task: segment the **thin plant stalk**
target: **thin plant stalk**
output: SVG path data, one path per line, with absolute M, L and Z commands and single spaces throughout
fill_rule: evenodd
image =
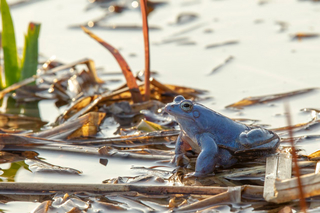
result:
M 143 27 L 144 42 L 145 56 L 145 83 L 144 87 L 145 93 L 145 101 L 148 101 L 150 98 L 150 55 L 149 36 L 149 32 L 147 16 L 147 0 L 140 0 L 140 5 L 142 17 Z
M 300 199 L 299 199 L 301 211 L 305 213 L 307 212 L 307 210 L 305 198 L 301 180 L 300 176 L 300 172 L 297 160 L 297 156 L 294 143 L 293 137 L 293 133 L 291 124 L 292 124 L 290 113 L 289 105 L 287 102 L 285 105 L 285 109 L 287 120 L 289 137 L 292 149 L 292 154 L 294 165 L 294 171 L 296 172 L 298 185 Z
M 142 102 L 142 96 L 141 96 L 139 88 L 129 66 L 118 50 L 108 43 L 103 40 L 99 37 L 86 28 L 82 26 L 81 25 L 82 30 L 92 38 L 95 40 L 107 49 L 114 56 L 118 63 L 121 68 L 122 71 L 127 83 L 127 85 L 131 94 L 133 102 L 136 103 Z
M 1 63 L 2 53 L 2 32 L 0 32 L 0 88 L 1 90 L 2 80 L 2 76 L 4 76 L 4 73 L 2 72 L 3 70 L 2 61 Z

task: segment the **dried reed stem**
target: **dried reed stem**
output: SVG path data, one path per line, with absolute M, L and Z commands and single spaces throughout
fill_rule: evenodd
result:
M 145 93 L 145 101 L 148 101 L 150 98 L 150 80 L 149 82 L 150 76 L 150 58 L 149 39 L 149 33 L 147 15 L 147 0 L 140 0 L 140 5 L 142 17 L 143 25 L 144 44 L 145 54 L 145 83 L 144 87 Z
M 82 26 L 81 25 L 82 30 L 92 38 L 95 40 L 107 49 L 114 56 L 118 63 L 121 68 L 122 71 L 125 78 L 131 94 L 133 102 L 137 103 L 142 102 L 142 98 L 135 78 L 133 75 L 129 66 L 118 50 L 108 43 L 103 40 L 99 37 L 86 28 Z
M 306 203 L 301 180 L 300 176 L 300 172 L 297 160 L 297 156 L 294 143 L 293 137 L 293 133 L 291 124 L 292 124 L 291 120 L 289 104 L 287 102 L 285 105 L 285 109 L 287 120 L 289 137 L 292 148 L 292 154 L 294 165 L 294 170 L 297 176 L 297 178 L 299 193 L 300 199 L 299 199 L 301 211 L 306 213 L 307 211 Z
M 10 193 L 20 194 L 18 192 L 24 193 L 27 191 L 39 191 L 43 192 L 48 191 L 76 192 L 77 191 L 96 192 L 100 193 L 119 192 L 124 192 L 135 191 L 140 193 L 153 194 L 192 194 L 213 195 L 222 193 L 228 191 L 228 187 L 219 187 L 187 186 L 167 186 L 145 185 L 123 184 L 98 184 L 76 183 L 45 183 L 23 182 L 0 182 L 0 190 L 3 195 L 8 189 Z

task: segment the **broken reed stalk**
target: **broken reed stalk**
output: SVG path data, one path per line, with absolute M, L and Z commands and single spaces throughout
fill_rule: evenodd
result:
M 291 125 L 292 124 L 291 120 L 289 104 L 287 103 L 285 103 L 285 109 L 287 120 L 288 129 L 289 137 L 292 148 L 292 156 L 294 164 L 294 171 L 296 172 L 298 185 L 300 199 L 299 199 L 301 211 L 306 213 L 307 211 L 306 203 L 301 180 L 300 176 L 300 172 L 297 160 L 298 159 L 297 156 L 294 143 L 293 137 L 293 133 Z
M 187 205 L 178 208 L 178 211 L 184 212 L 185 211 L 194 211 L 205 208 L 211 206 L 215 204 L 222 203 L 230 202 L 230 196 L 228 191 L 221 193 L 197 202 Z
M 150 80 L 149 82 L 150 74 L 150 54 L 149 37 L 149 33 L 147 15 L 147 0 L 140 0 L 140 5 L 142 17 L 143 27 L 144 44 L 145 56 L 145 83 L 144 87 L 145 93 L 145 100 L 143 101 L 148 101 L 150 98 Z
M 226 192 L 230 189 L 230 187 L 198 186 L 168 186 L 146 185 L 122 184 L 98 184 L 76 183 L 45 183 L 23 182 L 0 182 L 0 190 L 1 194 L 6 194 L 6 192 L 13 194 L 24 194 L 28 191 L 39 192 L 43 193 L 48 192 L 84 192 L 82 191 L 89 192 L 103 193 L 118 192 L 124 192 L 135 191 L 141 193 L 162 195 L 165 194 L 189 194 L 210 195 L 214 195 Z M 251 195 L 256 196 L 262 193 L 264 187 L 260 187 L 249 185 L 242 186 L 243 190 L 246 190 L 246 194 L 250 193 Z
M 290 97 L 307 93 L 311 92 L 315 90 L 318 90 L 318 88 L 306 88 L 308 89 L 304 89 L 288 92 L 284 93 L 272 94 L 268 95 L 258 96 L 247 97 L 235 103 L 229 105 L 224 108 L 232 108 L 241 109 L 246 106 L 249 106 L 257 104 L 266 103 L 273 101 L 279 100 L 281 99 Z
M 239 186 L 234 186 L 236 187 L 230 187 L 228 191 L 209 197 L 203 200 L 183 206 L 178 209 L 178 211 L 184 211 L 197 210 L 201 209 L 206 208 L 215 204 L 228 202 L 231 203 L 240 203 L 241 201 L 243 187 Z
M 1 99 L 8 93 L 24 86 L 28 84 L 32 83 L 37 79 L 43 77 L 43 76 L 56 73 L 64 69 L 67 69 L 75 66 L 79 64 L 86 64 L 89 70 L 92 74 L 96 81 L 96 83 L 102 83 L 102 80 L 98 78 L 97 73 L 96 75 L 96 70 L 94 66 L 94 62 L 92 60 L 85 58 L 78 61 L 73 62 L 68 64 L 59 66 L 54 68 L 47 71 L 43 74 L 34 75 L 34 76 L 27 78 L 6 88 L 1 91 L 0 92 L 0 99 Z
M 106 42 L 86 28 L 82 26 L 81 25 L 82 30 L 92 38 L 95 40 L 103 46 L 110 51 L 117 61 L 122 71 L 125 78 L 131 94 L 133 102 L 136 103 L 142 102 L 142 97 L 138 86 L 129 66 L 118 50 Z

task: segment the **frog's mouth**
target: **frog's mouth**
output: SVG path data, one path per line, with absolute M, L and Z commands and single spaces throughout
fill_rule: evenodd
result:
M 181 113 L 178 114 L 171 110 L 169 109 L 168 111 L 165 107 L 165 111 L 170 115 L 175 118 L 175 120 L 179 122 L 181 120 L 186 120 L 194 122 L 195 121 L 192 117 L 185 115 Z
M 181 120 L 181 118 L 182 118 L 186 120 L 194 121 L 194 120 L 190 115 L 186 114 L 184 113 L 186 112 L 180 113 L 182 112 L 177 112 L 175 109 L 176 106 L 168 104 L 167 104 L 164 109 L 164 111 L 171 115 L 171 116 L 175 117 L 176 120 Z
M 166 105 L 164 109 L 164 111 L 170 114 L 171 114 L 171 110 L 169 109 L 169 105 Z
M 174 114 L 176 114 L 174 111 L 175 106 L 171 104 L 167 104 L 164 109 L 164 111 L 168 113 L 169 114 L 174 116 Z

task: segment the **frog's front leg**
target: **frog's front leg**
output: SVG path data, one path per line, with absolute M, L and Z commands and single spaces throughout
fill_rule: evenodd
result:
M 177 166 L 179 166 L 183 167 L 188 165 L 189 164 L 189 160 L 186 156 L 185 154 L 187 145 L 186 144 L 183 140 L 184 134 L 185 133 L 181 132 L 178 137 L 176 141 L 175 150 L 175 155 L 172 161 L 172 163 L 176 163 Z
M 204 176 L 213 172 L 218 162 L 218 153 L 219 149 L 211 134 L 207 133 L 203 134 L 201 134 L 197 139 L 199 144 L 201 147 L 201 151 L 197 159 L 196 165 L 195 172 L 192 176 Z

